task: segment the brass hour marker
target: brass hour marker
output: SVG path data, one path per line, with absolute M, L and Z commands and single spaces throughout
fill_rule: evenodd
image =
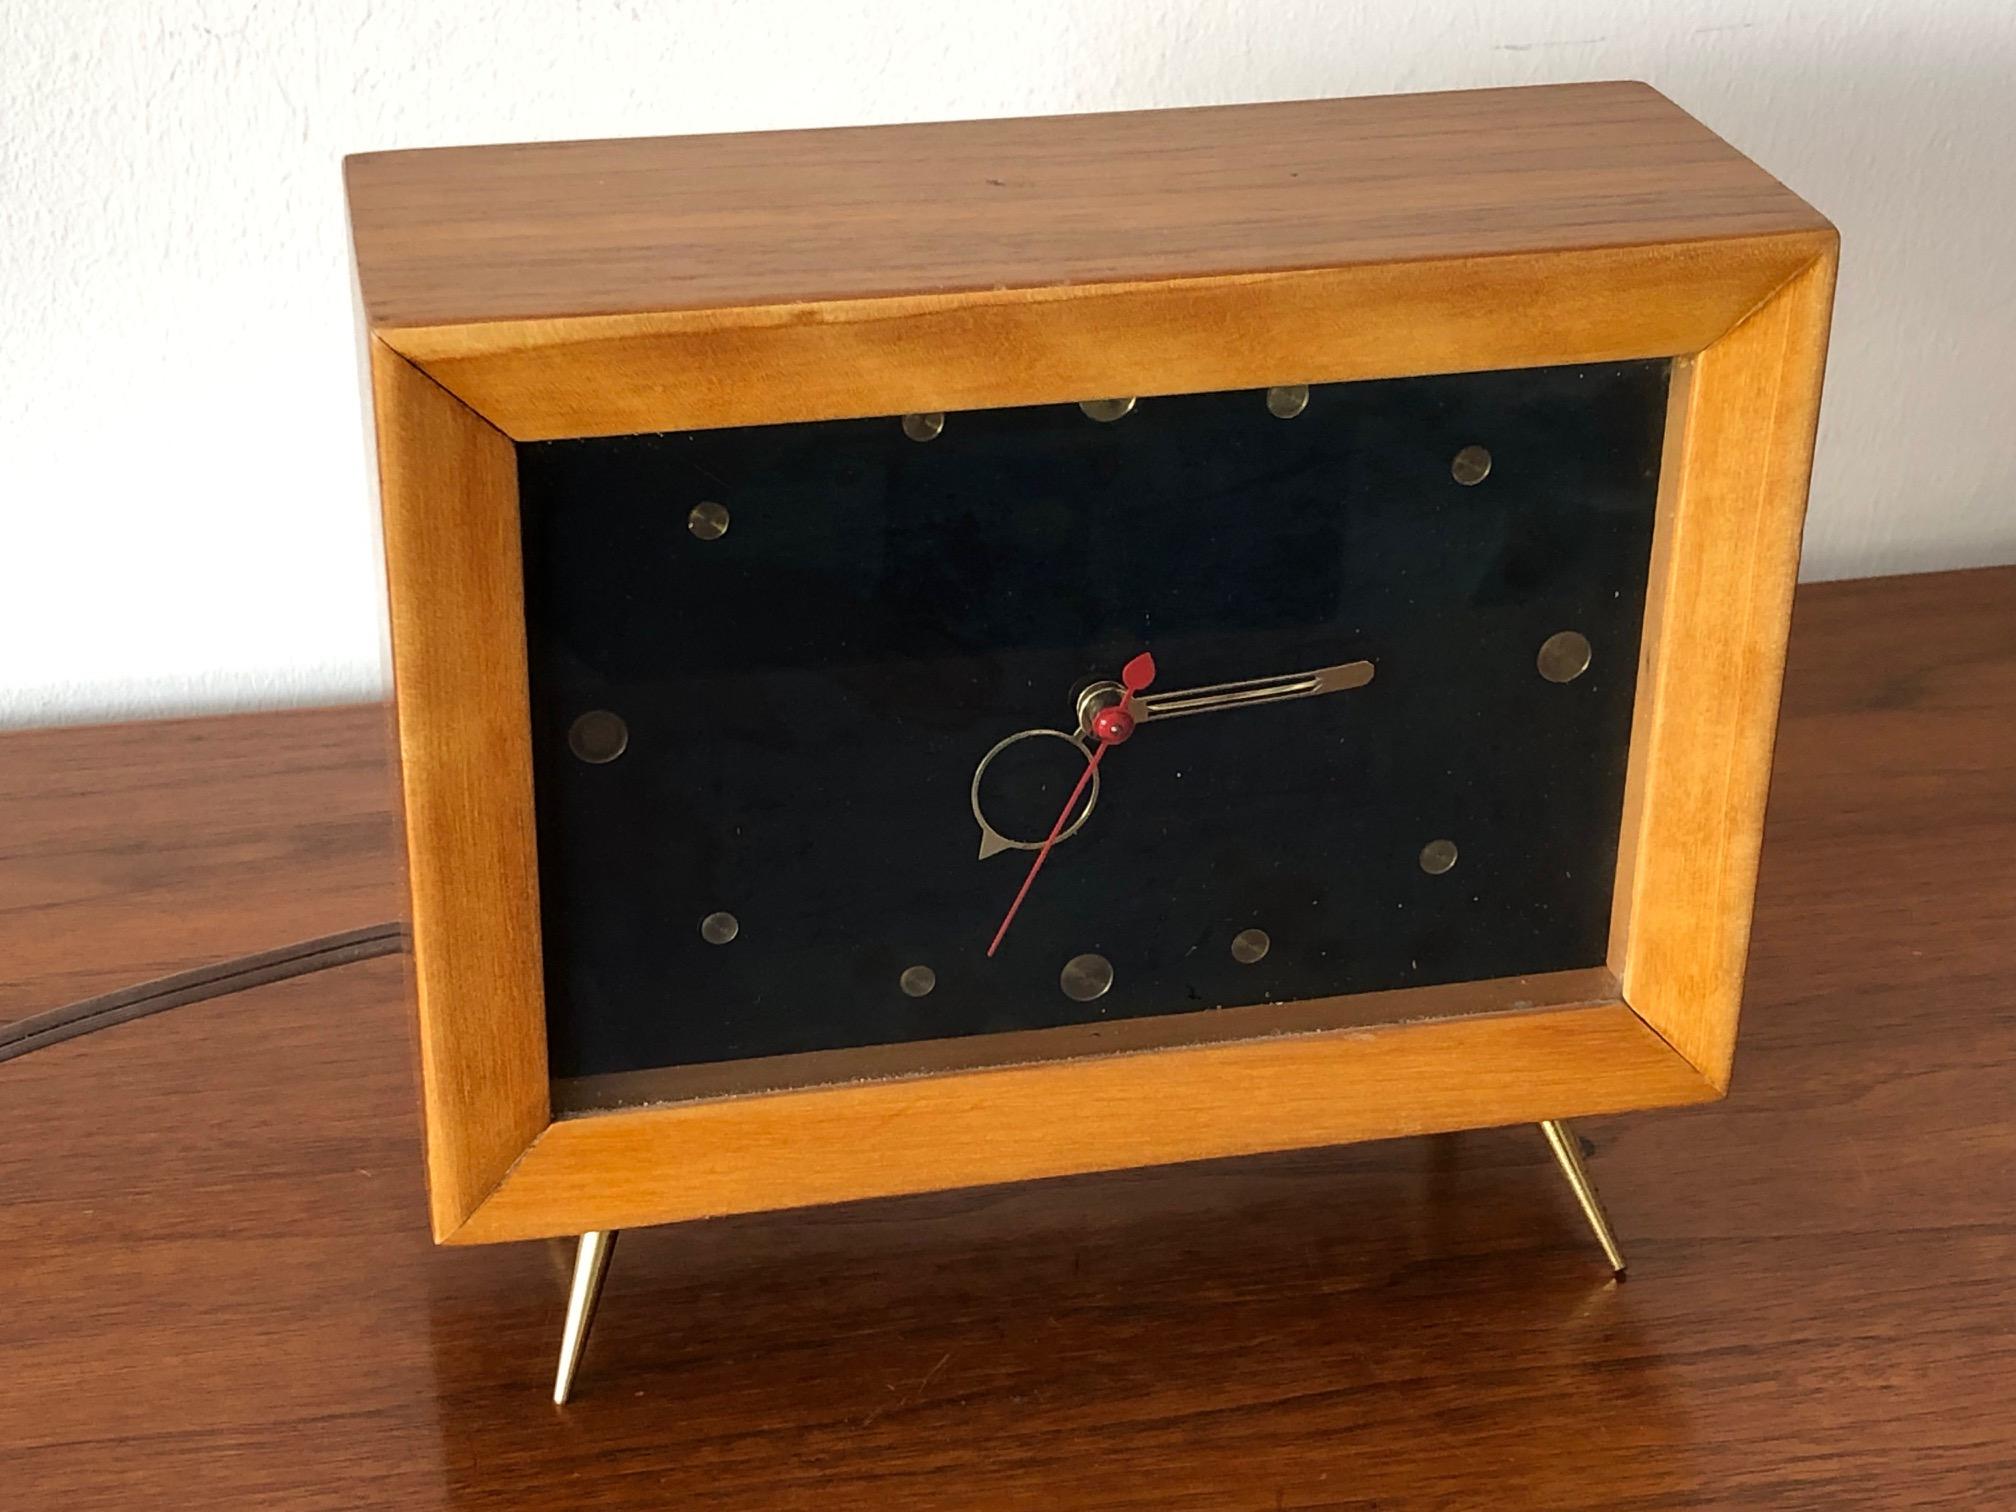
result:
M 1567 630 L 1550 635 L 1540 647 L 1537 658 L 1537 667 L 1542 677 L 1551 682 L 1565 684 L 1580 676 L 1589 667 L 1592 657 L 1592 648 L 1587 638 L 1577 631 Z
M 1235 935 L 1230 948 L 1233 959 L 1241 964 L 1255 964 L 1264 958 L 1271 948 L 1271 939 L 1267 932 L 1258 928 L 1248 928 Z
M 1292 385 L 1268 388 L 1266 398 L 1267 408 L 1277 418 L 1287 419 L 1296 417 L 1305 410 L 1309 397 L 1309 391 L 1307 385 Z
M 914 441 L 927 442 L 939 436 L 945 428 L 945 416 L 941 412 L 905 414 L 901 423 L 904 434 Z
M 1077 1002 L 1090 1002 L 1103 996 L 1112 986 L 1114 974 L 1110 960 L 1096 953 L 1086 953 L 1074 957 L 1066 963 L 1060 975 L 1060 987 L 1066 996 Z
M 719 503 L 708 501 L 694 506 L 688 515 L 688 529 L 698 540 L 709 541 L 719 539 L 727 533 L 730 521 L 729 511 Z
M 923 998 L 933 991 L 937 983 L 935 971 L 929 966 L 920 964 L 904 969 L 899 979 L 899 986 L 904 994 L 913 998 Z
M 734 914 L 723 911 L 708 914 L 701 922 L 699 931 L 706 942 L 716 945 L 724 945 L 734 940 L 739 933 L 739 922 Z
M 580 760 L 592 764 L 605 764 L 618 758 L 627 748 L 627 726 L 619 716 L 607 710 L 591 710 L 579 716 L 570 727 L 568 737 L 569 748 Z
M 1445 874 L 1455 865 L 1458 858 L 1458 850 L 1454 842 L 1447 839 L 1437 839 L 1424 846 L 1420 853 L 1419 863 L 1423 871 L 1431 875 Z
M 1090 418 L 1101 423 L 1110 423 L 1124 417 L 1134 409 L 1136 401 L 1133 397 L 1082 401 L 1079 407 Z
M 1456 482 L 1465 486 L 1473 486 L 1483 481 L 1491 470 L 1492 460 L 1490 452 L 1481 445 L 1465 445 L 1456 453 L 1451 464 L 1451 473 Z

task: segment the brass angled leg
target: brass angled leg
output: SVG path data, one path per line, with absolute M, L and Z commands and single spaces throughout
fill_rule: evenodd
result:
M 1539 1124 L 1551 1148 L 1615 1274 L 1621 1276 L 1625 1273 L 1626 1265 L 1599 1198 L 1581 1158 L 1573 1133 L 1563 1121 L 1549 1120 Z
M 589 1231 L 580 1236 L 570 1290 L 553 1394 L 555 1404 L 564 1404 L 569 1400 L 601 1294 L 618 1231 Z

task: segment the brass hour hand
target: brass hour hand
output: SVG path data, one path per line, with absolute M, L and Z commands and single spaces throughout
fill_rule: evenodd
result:
M 1374 679 L 1373 663 L 1361 660 L 1297 673 L 1244 680 L 1136 697 L 1132 705 L 1136 720 L 1143 722 L 1304 698 L 1362 687 Z M 1124 691 L 1118 683 L 1100 682 L 1087 687 L 1077 698 L 1077 715 L 1080 731 L 1090 731 L 1092 719 L 1102 710 L 1119 704 Z

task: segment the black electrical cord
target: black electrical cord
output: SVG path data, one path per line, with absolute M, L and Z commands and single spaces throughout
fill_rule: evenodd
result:
M 402 951 L 407 947 L 404 925 L 388 922 L 312 939 L 145 982 L 32 1015 L 0 1027 L 0 1062 L 70 1039 L 175 1007 L 298 976 Z

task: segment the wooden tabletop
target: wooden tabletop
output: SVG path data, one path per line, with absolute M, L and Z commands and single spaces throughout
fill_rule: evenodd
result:
M 1579 1125 L 1633 1270 L 1611 1282 L 1536 1131 L 1521 1128 L 705 1223 L 624 1236 L 574 1404 L 547 1401 L 569 1254 L 559 1243 L 441 1252 L 427 1243 L 401 962 L 380 959 L 172 1010 L 0 1065 L 0 1506 L 14 1509 L 679 1507 L 1243 1509 L 2011 1506 L 2016 1492 L 2016 569 L 1808 587 L 1799 602 L 1735 1092 L 1719 1106 Z M 20 735 L 0 741 L 0 1021 L 207 960 L 391 918 L 397 909 L 379 710 L 364 708 Z

